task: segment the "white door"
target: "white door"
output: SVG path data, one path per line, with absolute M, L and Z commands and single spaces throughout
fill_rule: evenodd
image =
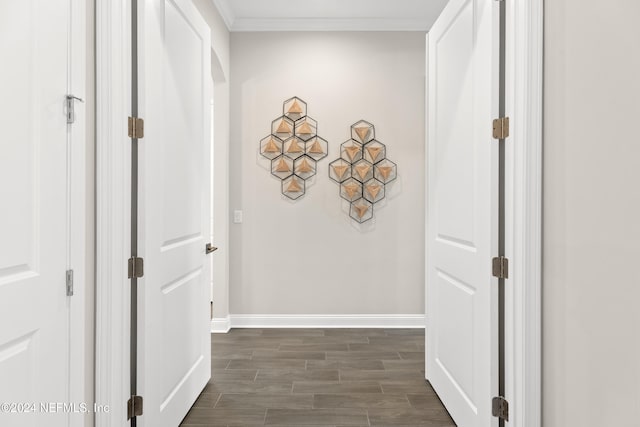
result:
M 66 297 L 65 276 L 69 256 L 67 210 L 68 197 L 67 126 L 64 111 L 64 102 L 67 91 L 69 8 L 69 0 L 0 1 L 0 99 L 0 246 L 0 402 L 4 405 L 0 413 L 0 425 L 16 427 L 27 426 L 68 426 L 70 414 L 61 408 L 40 407 L 40 403 L 69 403 L 69 327 L 70 297 Z
M 427 324 L 426 355 L 426 375 L 458 426 L 463 427 L 497 426 L 497 419 L 491 417 L 491 400 L 497 390 L 497 280 L 491 276 L 491 258 L 497 254 L 497 200 L 498 142 L 492 139 L 492 118 L 497 112 L 497 14 L 498 1 L 493 0 L 451 0 L 428 34 L 428 150 L 426 290 Z
M 138 394 L 144 398 L 144 413 L 138 421 L 147 427 L 174 427 L 178 425 L 210 378 L 210 317 L 209 264 L 205 250 L 209 238 L 210 156 L 210 105 L 211 89 L 209 28 L 189 0 L 147 0 L 139 2 L 139 37 L 140 115 L 145 121 L 145 136 L 140 141 L 139 252 L 145 261 L 144 276 L 138 285 L 139 295 Z

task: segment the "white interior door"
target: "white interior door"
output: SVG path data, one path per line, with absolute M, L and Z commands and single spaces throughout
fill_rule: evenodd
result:
M 139 72 L 140 117 L 145 118 L 145 137 L 140 141 L 139 252 L 145 261 L 145 274 L 139 285 L 138 393 L 144 398 L 144 414 L 137 421 L 148 427 L 174 427 L 178 425 L 210 378 L 209 264 L 205 250 L 209 235 L 210 159 L 210 105 L 211 89 L 209 28 L 189 0 L 147 0 L 138 2 Z
M 428 34 L 428 149 L 426 293 L 427 320 L 426 375 L 459 427 L 475 427 L 497 425 L 497 420 L 491 416 L 491 400 L 497 390 L 497 280 L 491 276 L 491 258 L 497 254 L 497 216 L 498 142 L 492 139 L 491 124 L 498 105 L 497 79 L 498 39 L 497 2 L 493 0 L 451 0 Z
M 65 273 L 69 260 L 68 199 L 68 132 L 64 110 L 68 73 L 68 34 L 70 14 L 70 0 L 0 1 L 0 98 L 0 287 L 0 402 L 12 405 L 0 410 L 0 425 L 16 427 L 29 426 L 67 426 L 71 415 L 60 408 L 54 408 L 49 414 L 39 403 L 70 401 L 69 370 L 70 332 L 69 328 L 70 298 L 66 296 Z

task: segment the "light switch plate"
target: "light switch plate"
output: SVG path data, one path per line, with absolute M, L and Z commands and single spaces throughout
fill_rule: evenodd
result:
M 233 222 L 237 224 L 243 222 L 243 211 L 241 210 L 235 210 L 234 213 L 233 218 Z

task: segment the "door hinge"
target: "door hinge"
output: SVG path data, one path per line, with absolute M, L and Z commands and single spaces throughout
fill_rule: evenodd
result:
M 498 118 L 493 120 L 493 139 L 506 139 L 509 135 L 509 117 Z
M 71 124 L 75 122 L 75 102 L 76 100 L 84 103 L 84 100 L 71 94 L 67 94 L 65 98 L 66 98 L 66 110 L 67 124 Z
M 137 257 L 131 257 L 128 261 L 128 278 L 139 278 L 143 277 L 144 273 L 144 262 L 143 258 Z
M 144 137 L 144 120 L 141 118 L 137 118 L 129 116 L 128 119 L 128 137 L 133 138 L 140 139 Z
M 509 404 L 507 400 L 501 396 L 492 398 L 492 416 L 509 421 Z
M 73 269 L 72 271 L 71 269 L 66 271 L 66 295 L 69 296 L 73 296 L 74 292 L 73 281 Z
M 502 256 L 492 258 L 492 275 L 497 278 L 506 279 L 508 278 L 508 258 Z
M 142 396 L 134 396 L 129 397 L 131 398 L 127 402 L 127 412 L 128 420 L 134 417 L 143 415 L 143 400 Z

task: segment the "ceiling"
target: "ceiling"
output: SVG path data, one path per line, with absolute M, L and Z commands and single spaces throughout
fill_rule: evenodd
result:
M 446 4 L 448 0 L 212 0 L 225 21 L 229 31 L 428 31 Z

